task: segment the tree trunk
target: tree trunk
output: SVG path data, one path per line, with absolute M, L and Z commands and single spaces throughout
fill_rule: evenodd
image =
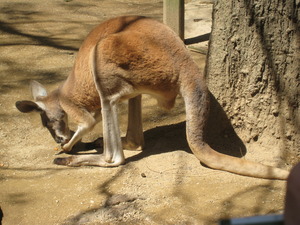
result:
M 300 112 L 299 108 L 300 100 L 300 64 L 299 51 L 300 39 L 299 8 L 300 4 L 299 0 L 228 0 L 220 0 L 215 2 L 213 13 L 213 23 L 206 68 L 206 77 L 210 90 L 226 113 L 239 137 L 246 143 L 258 143 L 266 147 L 279 148 L 282 158 L 289 164 L 293 164 L 299 161 L 300 137 Z

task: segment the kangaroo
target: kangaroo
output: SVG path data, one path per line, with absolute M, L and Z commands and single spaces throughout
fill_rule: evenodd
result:
M 186 118 L 186 129 L 188 144 L 195 156 L 208 167 L 247 176 L 271 179 L 287 179 L 288 171 L 241 159 L 216 152 L 203 139 L 204 126 L 208 116 L 209 108 L 209 93 L 204 77 L 181 40 L 172 30 L 162 23 L 149 18 L 137 16 L 127 16 L 114 18 L 104 22 L 91 31 L 80 48 L 71 73 L 66 80 L 59 88 L 48 94 L 45 88 L 39 82 L 31 81 L 31 88 L 34 101 L 16 101 L 16 106 L 19 111 L 26 113 L 35 111 L 40 113 L 43 125 L 48 129 L 57 143 L 61 143 L 63 151 L 69 152 L 72 148 L 87 132 L 91 131 L 101 116 L 103 124 L 103 154 L 97 154 L 75 155 L 64 158 L 55 158 L 54 163 L 59 165 L 74 166 L 89 165 L 105 167 L 114 167 L 125 163 L 123 149 L 142 149 L 144 145 L 141 111 L 141 94 L 149 94 L 156 98 L 159 105 L 169 110 L 174 106 L 176 95 L 181 94 L 185 102 Z M 117 103 L 124 100 L 129 100 L 127 133 L 122 144 L 120 134 L 117 113 Z M 68 117 L 73 119 L 79 126 L 72 137 L 68 125 Z

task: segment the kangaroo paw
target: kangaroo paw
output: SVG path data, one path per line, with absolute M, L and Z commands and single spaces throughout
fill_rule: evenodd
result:
M 122 137 L 122 148 L 126 150 L 138 151 L 142 151 L 144 147 L 143 144 L 138 144 L 128 140 L 124 137 L 123 139 Z

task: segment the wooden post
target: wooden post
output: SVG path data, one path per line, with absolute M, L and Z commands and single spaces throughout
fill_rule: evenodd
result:
M 163 20 L 165 24 L 166 24 L 176 32 L 183 41 L 184 37 L 184 0 L 164 0 L 163 5 Z

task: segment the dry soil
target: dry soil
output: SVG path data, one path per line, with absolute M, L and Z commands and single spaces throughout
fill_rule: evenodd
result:
M 33 79 L 40 81 L 51 91 L 68 76 L 81 42 L 90 30 L 101 21 L 115 16 L 133 14 L 150 16 L 162 21 L 162 1 L 156 0 L 104 0 L 100 1 L 84 0 L 54 0 L 50 1 L 30 0 L 1 0 L 0 51 L 0 165 L 1 172 L 0 194 L 0 205 L 4 215 L 3 225 L 64 224 L 216 224 L 221 218 L 249 216 L 280 212 L 283 208 L 286 182 L 282 181 L 265 180 L 240 176 L 207 168 L 200 164 L 190 151 L 185 138 L 184 109 L 182 101 L 179 97 L 176 106 L 171 112 L 165 112 L 156 107 L 155 101 L 148 96 L 144 97 L 143 114 L 146 148 L 143 152 L 125 151 L 126 164 L 117 168 L 82 167 L 72 168 L 54 165 L 52 161 L 56 157 L 54 149 L 56 145 L 47 130 L 41 126 L 39 116 L 35 114 L 21 114 L 14 106 L 15 101 L 31 98 L 29 91 L 29 81 Z M 247 154 L 243 157 L 257 160 L 264 163 L 272 164 L 272 156 L 264 153 L 264 149 L 258 145 L 247 147 Z M 192 21 L 210 23 L 211 4 L 198 4 L 197 7 L 208 14 L 201 14 Z M 103 135 L 100 123 L 82 142 L 92 142 Z M 120 106 L 120 116 L 122 136 L 126 128 L 126 103 Z M 205 63 L 205 55 L 192 53 L 199 67 L 203 68 Z M 84 149 L 92 146 L 83 143 L 80 148 Z M 199 29 L 200 36 L 208 31 Z M 228 149 L 232 145 L 229 139 Z

